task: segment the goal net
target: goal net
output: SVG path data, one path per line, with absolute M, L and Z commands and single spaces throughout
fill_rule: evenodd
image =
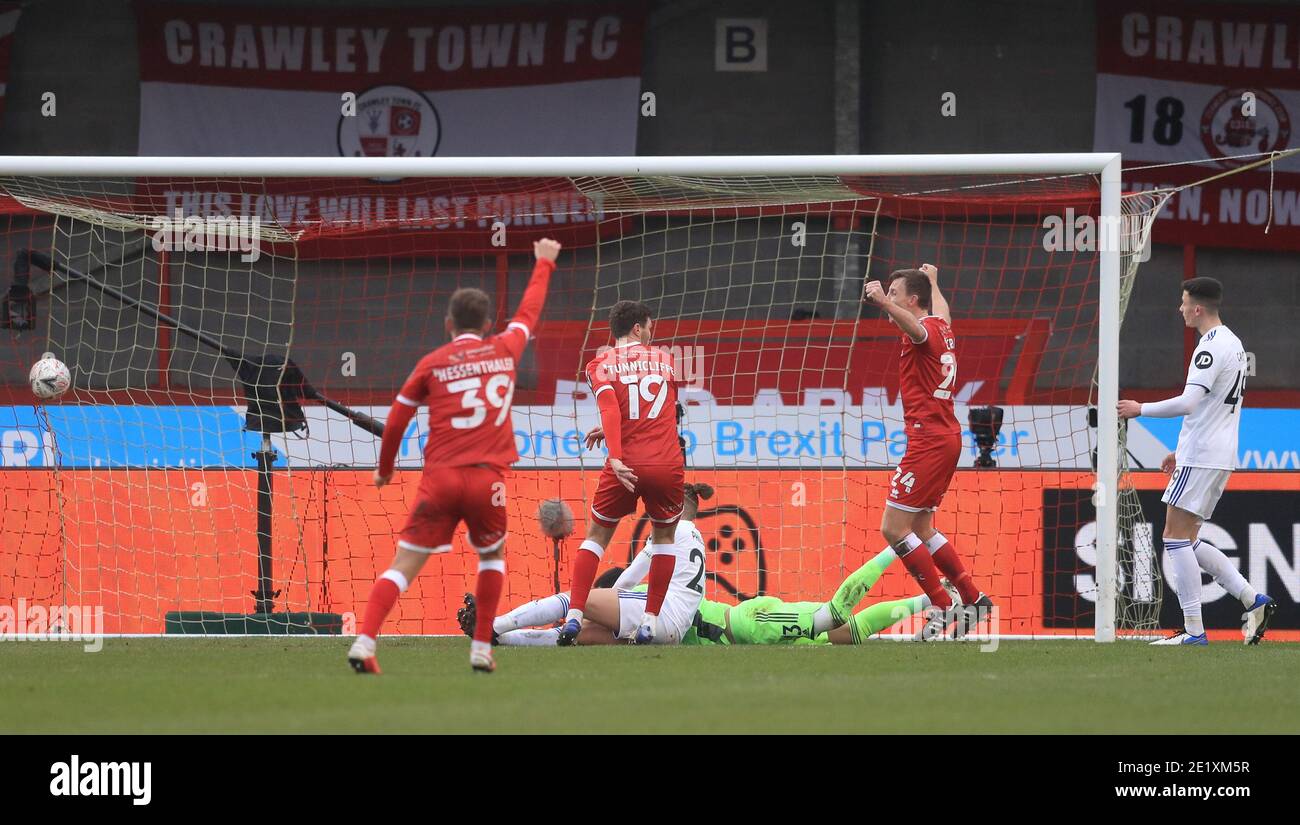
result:
M 1154 627 L 1161 591 L 1156 553 L 1135 498 L 1105 479 L 1127 455 L 1114 428 L 1115 368 L 1102 357 L 1118 340 L 1118 323 L 1160 196 L 1124 197 L 1112 262 L 1107 265 L 1101 155 L 923 158 L 911 169 L 884 159 L 649 159 L 422 161 L 419 167 L 304 160 L 264 165 L 233 159 L 195 164 L 78 159 L 75 169 L 51 159 L 1 170 L 4 260 L 14 265 L 0 337 L 0 490 L 0 602 L 102 607 L 105 633 L 217 633 L 260 629 L 238 618 L 275 616 L 291 632 L 350 632 L 376 575 L 386 568 L 416 488 L 427 426 L 423 408 L 403 438 L 397 483 L 377 490 L 370 479 L 379 449 L 374 427 L 417 358 L 446 340 L 442 319 L 452 290 L 475 285 L 493 296 L 498 328 L 510 317 L 530 270 L 532 240 L 549 235 L 565 244 L 541 322 L 521 366 L 512 419 L 521 460 L 510 476 L 507 603 L 534 598 L 568 585 L 576 539 L 556 547 L 535 523 L 539 502 L 558 497 L 572 506 L 581 532 L 603 454 L 582 449 L 581 437 L 599 418 L 581 368 L 608 340 L 606 313 L 618 299 L 645 300 L 656 312 L 656 342 L 672 351 L 684 378 L 682 431 L 688 478 L 716 488 L 696 521 L 708 545 L 706 598 L 730 602 L 762 594 L 801 600 L 827 599 L 846 575 L 885 546 L 878 530 L 891 475 L 906 446 L 898 381 L 899 330 L 860 300 L 865 280 L 933 262 L 953 314 L 959 366 L 948 387 L 966 433 L 959 472 L 935 520 L 999 608 L 994 634 L 1037 636 L 1112 634 Z M 472 554 L 458 536 L 455 552 L 433 558 L 393 612 L 392 633 L 454 634 L 455 612 L 475 573 Z M 74 387 L 59 400 L 39 406 L 26 387 L 26 369 L 46 352 L 70 366 Z M 623 523 L 605 562 L 624 564 L 649 532 L 645 519 Z M 898 564 L 867 598 L 898 598 L 920 591 Z

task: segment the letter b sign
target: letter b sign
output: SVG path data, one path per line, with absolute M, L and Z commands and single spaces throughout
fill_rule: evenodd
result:
M 766 20 L 761 18 L 733 19 L 716 19 L 715 70 L 720 71 L 767 71 Z

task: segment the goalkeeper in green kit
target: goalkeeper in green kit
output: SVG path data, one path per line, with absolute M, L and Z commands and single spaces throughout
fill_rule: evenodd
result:
M 861 644 L 874 634 L 925 610 L 930 604 L 929 598 L 923 595 L 875 604 L 856 614 L 851 612 L 897 556 L 892 548 L 886 548 L 845 579 L 828 602 L 786 602 L 774 596 L 761 596 L 733 605 L 702 599 L 693 626 L 682 636 L 681 645 Z M 503 645 L 548 646 L 555 645 L 553 628 L 541 631 L 516 630 L 500 634 L 495 641 Z M 466 606 L 457 613 L 462 630 L 473 628 L 476 617 L 472 596 L 466 593 Z M 579 636 L 578 644 L 618 642 L 611 634 L 607 642 L 604 633 Z M 616 568 L 606 572 L 594 589 L 607 589 L 621 570 Z M 630 589 L 634 592 L 646 590 L 645 583 Z
M 854 615 L 852 610 L 896 558 L 893 548 L 886 548 L 846 578 L 829 602 L 786 602 L 772 596 L 762 596 L 746 600 L 734 606 L 707 600 L 701 602 L 694 627 L 681 641 L 685 645 L 861 644 L 873 635 L 926 609 L 930 600 L 924 595 L 874 604 Z M 833 627 L 820 633 L 819 613 L 831 613 Z

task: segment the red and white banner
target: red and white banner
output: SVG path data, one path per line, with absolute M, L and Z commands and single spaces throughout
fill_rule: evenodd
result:
M 1126 189 L 1186 185 L 1260 159 L 1262 154 L 1300 146 L 1300 8 L 1275 5 L 1240 5 L 1161 2 L 1157 0 L 1098 0 L 1098 67 L 1094 149 L 1124 153 Z M 1156 242 L 1276 249 L 1300 249 L 1300 157 L 1292 157 L 1254 171 L 1247 171 L 1182 191 L 1161 213 L 1153 229 Z M 1205 161 L 1198 165 L 1133 171 L 1130 167 Z
M 341 10 L 137 2 L 141 85 L 139 155 L 354 156 L 633 155 L 636 149 L 645 8 L 642 4 L 613 4 L 384 10 Z M 354 113 L 347 111 L 349 95 L 354 96 Z

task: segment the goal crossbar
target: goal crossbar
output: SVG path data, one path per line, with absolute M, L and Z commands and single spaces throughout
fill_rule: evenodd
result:
M 0 156 L 0 175 L 43 177 L 229 176 L 234 177 L 471 177 L 487 176 L 536 177 L 681 175 L 745 176 L 812 175 L 1100 174 L 1120 157 L 1118 153 L 1004 153 L 992 154 L 676 156 L 648 157 L 404 157 L 256 157 Z

